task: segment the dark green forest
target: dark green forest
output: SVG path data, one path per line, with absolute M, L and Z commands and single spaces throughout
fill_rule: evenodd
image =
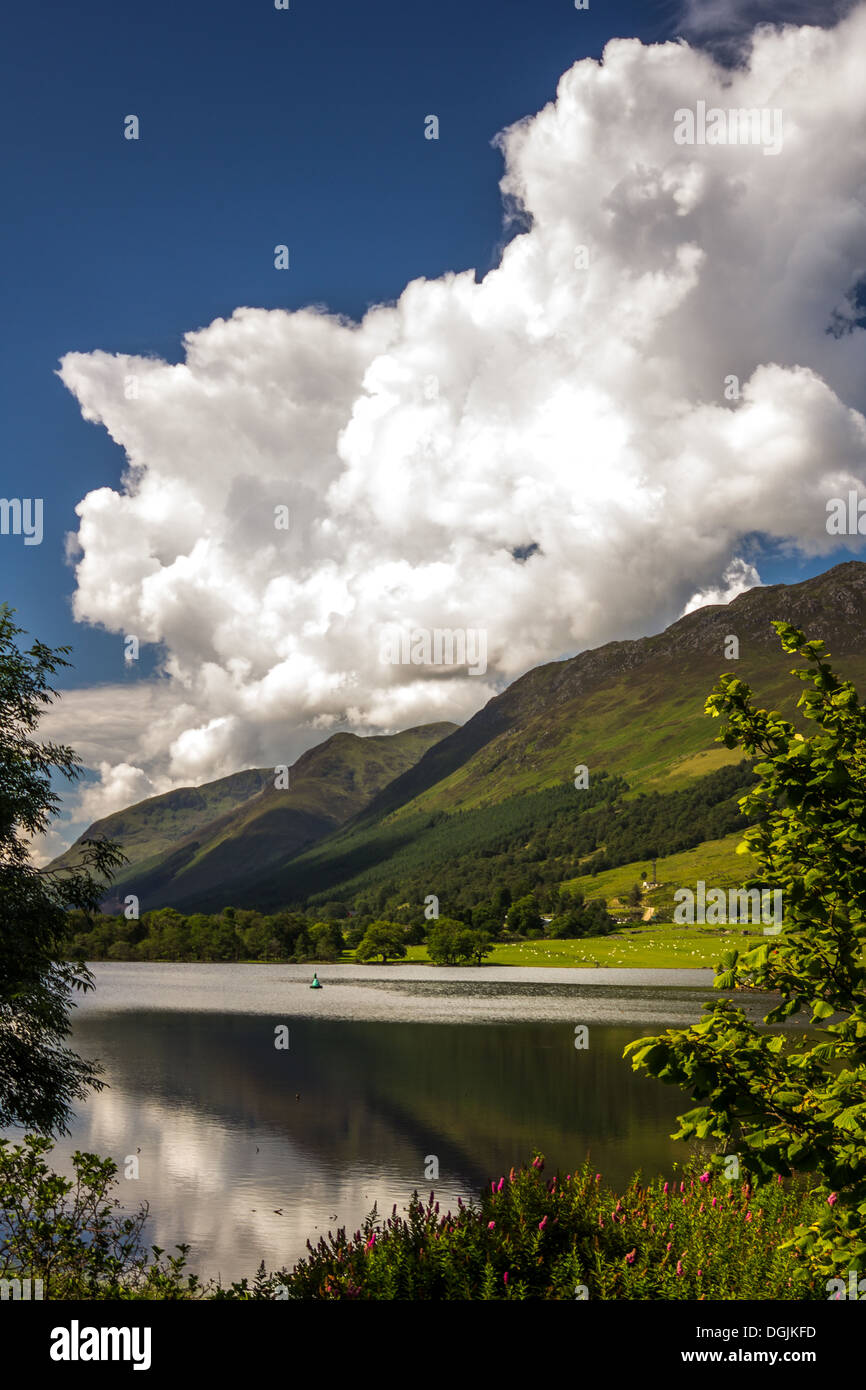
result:
M 551 888 L 567 880 L 639 860 L 667 856 L 747 827 L 736 802 L 753 783 L 748 760 L 715 771 L 679 792 L 629 795 L 629 786 L 621 777 L 598 773 L 583 792 L 569 784 L 507 799 L 488 807 L 355 827 L 314 848 L 297 861 L 295 882 L 307 890 L 297 906 L 313 906 L 336 898 L 358 911 L 381 914 L 405 904 L 422 903 L 428 894 L 437 894 L 442 912 L 460 919 L 505 886 L 513 899 Z

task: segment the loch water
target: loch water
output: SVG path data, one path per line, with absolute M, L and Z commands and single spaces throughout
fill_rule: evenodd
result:
M 261 1259 L 270 1270 L 292 1266 L 328 1229 L 356 1229 L 376 1202 L 380 1215 L 433 1187 L 444 1211 L 541 1149 L 549 1171 L 579 1167 L 587 1158 L 613 1184 L 625 1183 L 636 1169 L 653 1175 L 684 1159 L 684 1147 L 669 1138 L 686 1099 L 678 1090 L 634 1073 L 622 1049 L 633 1038 L 697 1020 L 711 991 L 711 971 L 320 966 L 321 990 L 311 990 L 312 966 L 98 963 L 92 967 L 97 987 L 74 1010 L 73 1047 L 101 1062 L 108 1087 L 79 1107 L 69 1136 L 57 1143 L 52 1162 L 66 1172 L 75 1148 L 112 1156 L 120 1167 L 119 1198 L 127 1208 L 149 1203 L 148 1241 L 168 1248 L 188 1242 L 190 1268 L 227 1281 L 253 1275 Z M 766 1011 L 758 997 L 748 1001 L 756 1016 Z

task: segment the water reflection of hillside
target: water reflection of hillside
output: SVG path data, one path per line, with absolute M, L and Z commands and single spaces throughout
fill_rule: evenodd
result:
M 391 1171 L 421 1174 L 425 1154 L 437 1154 L 441 1169 L 475 1185 L 528 1155 L 535 1145 L 544 1150 L 551 1162 L 572 1167 L 590 1151 L 612 1180 L 622 1181 L 636 1166 L 661 1170 L 679 1150 L 668 1138 L 684 1097 L 677 1091 L 635 1076 L 621 1055 L 624 1044 L 642 1030 L 631 1027 L 592 1027 L 588 1051 L 576 1051 L 571 1026 L 561 1023 L 493 1024 L 480 1029 L 457 1024 L 342 1022 L 236 1014 L 121 1013 L 77 1020 L 76 1046 L 105 1060 L 109 1082 L 132 1099 L 173 1112 L 192 1111 L 240 1131 L 268 1131 L 316 1168 L 342 1168 L 379 1161 Z M 292 1042 L 288 1053 L 274 1049 L 274 1024 L 289 1024 Z

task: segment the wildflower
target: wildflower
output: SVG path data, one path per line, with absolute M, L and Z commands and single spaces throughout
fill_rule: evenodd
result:
M 596 1173 L 595 1176 L 595 1181 L 598 1182 L 600 1181 L 602 1176 L 601 1173 Z
M 495 1229 L 495 1222 L 496 1221 L 492 1220 L 488 1222 L 487 1230 L 491 1230 Z
M 636 1246 L 633 1250 L 628 1253 L 625 1258 L 628 1265 L 633 1265 L 635 1260 L 636 1254 Z
M 711 1204 L 712 1208 L 715 1208 L 717 1205 L 717 1197 L 713 1196 Z
M 702 1275 L 702 1270 L 699 1268 L 697 1271 L 697 1276 L 699 1279 Z
M 678 1260 L 676 1268 L 676 1273 L 678 1277 L 682 1276 L 683 1272 L 682 1261 Z
M 666 1251 L 669 1253 L 672 1247 L 672 1242 L 668 1242 L 666 1246 Z
M 669 1191 L 669 1183 L 665 1182 L 663 1190 L 664 1195 L 667 1195 Z
M 745 1215 L 745 1220 L 749 1223 L 752 1219 L 752 1215 L 751 1211 L 748 1211 Z
M 501 1193 L 503 1189 L 505 1180 L 502 1176 L 497 1187 L 497 1192 Z
M 832 1208 L 836 1204 L 837 1198 L 837 1193 L 831 1193 L 827 1200 L 827 1204 Z
M 705 1172 L 701 1174 L 699 1180 L 703 1184 L 707 1184 L 710 1180 L 710 1175 L 709 1171 L 705 1171 Z
M 508 1282 L 508 1271 L 505 1271 L 503 1275 L 503 1281 L 506 1286 L 507 1286 Z
M 680 1186 L 680 1191 L 682 1194 L 685 1190 L 685 1185 L 683 1181 L 681 1181 Z
M 777 1174 L 777 1185 L 781 1185 L 783 1181 L 783 1178 L 781 1174 Z
M 370 1250 L 374 1246 L 376 1239 L 376 1233 L 374 1232 L 371 1236 L 369 1241 L 365 1244 L 365 1250 Z

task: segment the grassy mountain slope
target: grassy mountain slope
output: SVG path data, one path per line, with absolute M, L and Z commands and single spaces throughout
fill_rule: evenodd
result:
M 697 847 L 665 855 L 657 861 L 657 887 L 646 892 L 641 899 L 642 908 L 652 908 L 660 921 L 671 921 L 675 905 L 674 890 L 684 885 L 694 887 L 699 879 L 724 890 L 738 887 L 746 876 L 756 871 L 757 862 L 751 854 L 739 854 L 738 848 L 742 841 L 741 831 L 720 838 L 703 840 Z M 650 873 L 651 865 L 643 858 L 591 876 L 585 875 L 577 877 L 567 885 L 580 889 L 587 897 L 600 896 L 609 902 L 618 901 L 625 906 L 628 893 L 634 884 L 639 882 L 642 869 Z
M 396 903 L 421 904 L 429 892 L 438 896 L 443 915 L 461 917 L 479 902 L 492 900 L 503 886 L 517 899 L 537 887 L 584 879 L 595 885 L 585 896 L 602 896 L 596 882 L 604 873 L 589 874 L 590 869 L 677 853 L 746 826 L 736 803 L 751 780 L 749 765 L 745 762 L 715 771 L 678 790 L 629 798 L 625 779 L 598 773 L 589 789 L 578 793 L 570 784 L 514 796 L 493 805 L 450 813 L 423 814 L 352 824 L 303 853 L 282 874 L 255 884 L 256 904 L 270 907 L 290 899 L 315 903 L 330 898 L 350 900 L 373 911 L 392 911 Z
M 577 763 L 626 776 L 634 790 L 670 789 L 740 756 L 714 745 L 715 723 L 704 714 L 704 700 L 722 672 L 735 674 L 752 685 L 761 701 L 792 714 L 800 687 L 787 674 L 792 664 L 783 655 L 770 621 L 783 618 L 828 641 L 838 669 L 862 688 L 866 686 L 866 564 L 851 561 L 797 585 L 754 588 L 727 605 L 712 605 L 686 615 L 657 636 L 609 644 L 566 661 L 534 668 L 384 790 L 367 808 L 365 819 L 385 814 L 410 815 L 417 811 L 456 810 L 487 804 L 524 791 L 568 782 Z M 725 660 L 725 641 L 730 633 L 739 639 L 739 659 Z
M 231 813 L 260 793 L 273 777 L 272 768 L 246 770 L 198 787 L 184 787 L 142 801 L 93 823 L 75 843 L 52 863 L 52 869 L 76 862 L 81 841 L 85 838 L 112 839 L 120 842 L 133 865 L 155 860 L 175 847 L 179 841 L 217 819 Z
M 536 874 L 544 860 L 522 854 L 519 829 L 532 841 L 541 791 L 561 801 L 561 814 L 572 816 L 574 845 L 583 838 L 576 817 L 593 814 L 591 799 L 571 789 L 576 764 L 589 766 L 591 788 L 599 774 L 625 777 L 631 788 L 624 802 L 643 793 L 666 799 L 646 837 L 634 837 L 644 855 L 655 845 L 660 856 L 672 852 L 669 826 L 678 815 L 676 794 L 699 782 L 708 786 L 725 767 L 732 769 L 743 755 L 715 744 L 719 725 L 704 713 L 704 701 L 721 673 L 731 672 L 752 685 L 759 701 L 793 716 L 801 685 L 788 674 L 795 663 L 783 655 L 771 621 L 785 618 L 828 642 L 836 668 L 866 690 L 866 564 L 852 561 L 798 585 L 755 588 L 727 605 L 710 606 L 691 613 L 655 637 L 610 644 L 567 661 L 536 668 L 492 701 L 462 728 L 430 749 L 412 768 L 387 786 L 352 823 L 300 856 L 279 875 L 258 884 L 263 902 L 292 901 L 385 887 L 420 889 L 417 866 L 426 859 L 428 893 L 446 880 L 453 895 L 461 843 L 470 844 L 479 830 L 479 813 L 501 807 L 499 819 L 514 828 L 509 862 L 526 858 Z M 739 639 L 739 658 L 725 660 L 725 643 L 730 634 Z M 482 860 L 497 853 L 493 817 L 490 842 L 480 849 Z M 572 878 L 578 874 L 562 856 L 552 869 Z M 465 860 L 465 873 L 481 876 L 484 865 Z M 443 843 L 453 846 L 448 874 L 444 869 Z M 731 826 L 715 828 L 706 838 L 716 838 Z M 734 793 L 727 789 L 729 811 Z
M 736 799 L 746 784 L 739 751 L 724 750 L 714 742 L 719 726 L 703 712 L 706 698 L 722 673 L 732 673 L 751 684 L 760 702 L 792 715 L 800 690 L 770 622 L 782 618 L 827 641 L 835 667 L 866 691 L 866 564 L 851 561 L 797 585 L 754 588 L 727 605 L 712 605 L 690 613 L 656 636 L 611 644 L 528 672 L 461 727 L 436 726 L 436 737 L 419 729 L 410 755 L 376 761 L 371 750 L 389 740 L 364 739 L 369 776 L 361 787 L 350 735 L 340 735 L 301 758 L 292 773 L 292 793 L 275 793 L 269 782 L 239 804 L 143 856 L 119 886 L 149 902 L 212 912 L 227 904 L 272 909 L 313 899 L 363 897 L 376 912 L 437 892 L 444 912 L 476 900 L 505 875 L 517 888 L 583 877 L 593 856 L 597 871 L 626 864 L 655 851 L 661 858 L 731 834 L 737 827 Z M 576 790 L 572 784 L 577 763 L 590 770 L 590 792 Z M 726 642 L 732 634 L 740 642 L 738 659 L 725 659 Z M 134 818 L 142 806 L 121 814 Z
M 183 789 L 154 798 L 102 820 L 85 834 L 119 840 L 129 859 L 113 885 L 108 904 L 109 910 L 131 892 L 139 897 L 142 911 L 154 906 L 176 906 L 194 910 L 204 901 L 230 902 L 234 880 L 268 872 L 360 811 L 373 795 L 456 726 L 442 722 L 387 735 L 364 738 L 340 732 L 302 755 L 290 770 L 288 789 L 275 788 L 273 767 L 242 773 L 196 789 Z M 62 859 L 74 863 L 75 845 Z

